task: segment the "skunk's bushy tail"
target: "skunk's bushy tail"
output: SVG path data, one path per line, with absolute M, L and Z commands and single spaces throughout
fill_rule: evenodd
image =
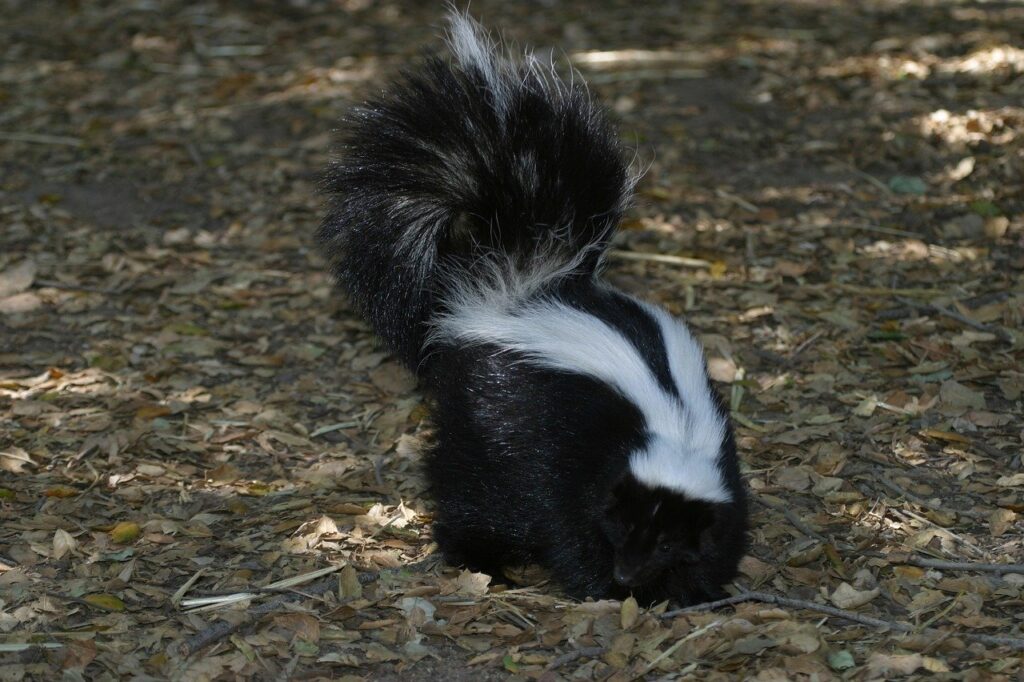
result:
M 634 185 L 616 136 L 603 110 L 590 99 L 582 80 L 564 81 L 530 54 L 515 60 L 466 15 L 450 14 L 449 44 L 455 61 L 428 58 L 422 70 L 406 74 L 390 90 L 356 109 L 344 124 L 340 158 L 331 165 L 325 183 L 331 206 L 318 234 L 339 282 L 388 347 L 413 367 L 420 361 L 431 318 L 445 308 L 446 292 L 470 289 L 499 263 L 506 290 L 536 289 L 552 278 L 593 275 Z

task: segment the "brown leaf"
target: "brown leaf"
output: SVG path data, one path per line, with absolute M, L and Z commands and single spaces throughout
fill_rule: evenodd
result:
M 62 558 L 69 552 L 73 551 L 77 545 L 77 541 L 66 531 L 62 529 L 56 529 L 52 542 L 53 546 L 52 553 L 53 558 L 58 560 Z
M 753 580 L 761 580 L 775 572 L 775 567 L 751 555 L 746 555 L 741 560 L 739 566 L 739 571 L 744 575 Z
M 9 267 L 0 273 L 0 299 L 5 299 L 28 289 L 34 281 L 36 275 L 37 269 L 35 262 L 31 260 L 23 260 L 17 264 Z
M 339 598 L 344 599 L 357 599 L 362 597 L 363 591 L 362 585 L 358 577 L 358 573 L 355 568 L 350 565 L 346 565 L 339 573 Z
M 984 394 L 973 390 L 954 380 L 950 379 L 941 384 L 939 396 L 943 405 L 956 409 L 985 409 L 986 403 Z
M 35 465 L 28 453 L 23 449 L 19 447 L 12 447 L 7 450 L 0 452 L 0 470 L 16 474 L 27 473 L 26 468 L 34 467 Z
M 34 293 L 30 292 L 25 292 L 0 299 L 0 314 L 13 314 L 30 312 L 39 308 L 42 304 L 42 299 Z
M 732 651 L 738 654 L 747 655 L 757 654 L 765 649 L 777 646 L 779 644 L 775 640 L 761 635 L 753 635 L 753 636 L 737 639 L 733 644 Z
M 998 537 L 1006 533 L 1013 525 L 1016 521 L 1018 515 L 1009 509 L 998 509 L 989 515 L 988 520 L 992 536 Z
M 487 594 L 492 577 L 482 573 L 475 573 L 464 569 L 459 575 L 457 581 L 457 593 L 464 596 L 477 598 Z
M 886 679 L 902 675 L 909 675 L 924 665 L 923 657 L 919 654 L 899 655 L 892 655 L 881 653 L 873 653 L 867 661 L 869 675 L 873 677 L 880 677 Z
M 273 622 L 277 625 L 293 632 L 296 637 L 300 638 L 312 643 L 318 642 L 320 638 L 320 625 L 318 620 L 311 615 L 299 613 L 286 613 L 273 616 Z
M 101 593 L 99 594 L 90 594 L 83 597 L 82 600 L 93 606 L 104 610 L 117 612 L 122 611 L 126 608 L 125 603 L 115 595 Z
M 69 639 L 64 648 L 64 656 L 60 667 L 65 670 L 83 670 L 95 659 L 97 652 L 95 641 L 91 639 Z
M 774 478 L 776 483 L 782 487 L 788 490 L 799 492 L 810 487 L 811 481 L 809 470 L 803 467 L 783 467 L 777 471 Z
M 868 603 L 880 594 L 880 589 L 876 588 L 868 590 L 858 590 L 846 582 L 842 582 L 830 596 L 829 598 L 835 606 L 845 609 L 855 609 Z
M 231 483 L 241 478 L 243 473 L 229 462 L 223 462 L 223 463 L 207 472 L 207 479 L 219 483 Z

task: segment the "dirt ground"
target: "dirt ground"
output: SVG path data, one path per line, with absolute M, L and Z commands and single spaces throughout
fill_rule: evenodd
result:
M 511 40 L 573 61 L 612 109 L 646 172 L 607 275 L 622 287 L 663 303 L 701 332 L 714 376 L 731 404 L 754 506 L 751 550 L 733 592 L 755 590 L 754 600 L 676 615 L 626 602 L 569 603 L 533 569 L 492 581 L 436 561 L 417 449 L 430 432 L 415 385 L 333 290 L 311 239 L 323 207 L 315 186 L 330 153 L 331 128 L 350 104 L 427 49 L 437 47 L 443 8 L 436 3 L 354 0 L 103 2 L 0 0 L 0 590 L 0 679 L 364 679 L 395 680 L 580 679 L 1021 679 L 1024 644 L 1024 466 L 1022 462 L 1024 369 L 1024 4 L 993 1 L 503 2 L 474 0 L 471 12 Z

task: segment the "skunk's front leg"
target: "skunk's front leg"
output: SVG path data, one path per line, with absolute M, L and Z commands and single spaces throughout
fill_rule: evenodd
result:
M 578 538 L 572 538 L 550 544 L 541 562 L 550 568 L 555 580 L 561 584 L 569 596 L 581 600 L 587 597 L 600 598 L 615 596 L 615 584 L 612 579 L 613 559 L 610 549 L 600 542 L 588 541 Z

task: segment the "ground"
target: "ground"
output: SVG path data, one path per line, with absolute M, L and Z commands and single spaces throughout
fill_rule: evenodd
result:
M 683 315 L 704 339 L 713 376 L 731 404 L 746 477 L 754 497 L 750 554 L 732 594 L 754 589 L 757 599 L 676 615 L 617 602 L 571 603 L 534 570 L 494 580 L 441 564 L 431 552 L 430 513 L 416 452 L 431 432 L 416 386 L 333 289 L 311 238 L 323 208 L 316 189 L 335 123 L 352 102 L 437 43 L 442 9 L 437 3 L 298 0 L 287 2 L 67 2 L 3 0 L 0 71 L 0 678 L 351 679 L 870 679 L 933 675 L 956 679 L 1019 679 L 1024 578 L 1022 424 L 1024 285 L 1024 6 L 1013 2 L 878 0 L 860 3 L 765 0 L 678 3 L 473 1 L 472 12 L 516 42 L 573 61 L 612 110 L 645 175 L 610 262 L 608 278 Z M 198 608 L 189 599 L 237 594 L 241 601 Z

